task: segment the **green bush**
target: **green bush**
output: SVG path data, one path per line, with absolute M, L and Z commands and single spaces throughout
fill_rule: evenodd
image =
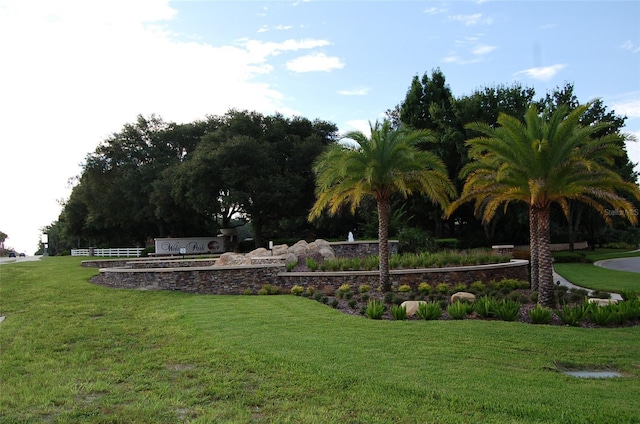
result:
M 434 237 L 427 232 L 419 228 L 409 228 L 405 227 L 399 231 L 398 238 L 398 249 L 399 253 L 409 253 L 432 252 L 437 249 L 436 243 Z
M 497 311 L 499 305 L 498 301 L 495 297 L 491 296 L 482 296 L 479 298 L 477 298 L 473 305 L 473 307 L 478 316 L 482 318 L 487 318 L 496 317 Z
M 270 285 L 271 284 L 264 284 L 260 290 L 258 292 L 259 295 L 274 295 L 279 294 L 280 290 L 278 287 Z
M 303 287 L 299 285 L 295 285 L 291 288 L 290 293 L 297 296 L 301 296 L 304 292 L 305 291 Z
M 318 268 L 318 263 L 315 259 L 307 257 L 305 260 L 305 263 L 307 267 L 308 267 L 310 271 L 316 271 Z
M 520 308 L 521 306 L 519 302 L 513 300 L 503 299 L 498 305 L 496 312 L 496 316 L 500 319 L 504 321 L 514 321 L 518 319 L 520 315 Z
M 427 303 L 422 303 L 418 304 L 418 308 L 416 312 L 419 317 L 425 320 L 436 320 L 440 318 L 442 314 L 442 309 L 437 302 L 431 302 Z
M 481 281 L 476 281 L 472 283 L 471 283 L 469 287 L 469 289 L 472 293 L 476 294 L 483 293 L 486 289 L 486 285 Z
M 597 325 L 606 325 L 613 321 L 616 313 L 617 313 L 616 306 L 612 304 L 604 306 L 601 306 L 595 303 L 589 305 L 589 317 L 592 322 Z
M 285 265 L 287 273 L 288 272 L 290 272 L 296 267 L 297 263 L 298 262 L 289 262 Z
M 330 305 L 334 308 L 337 308 L 339 304 L 339 300 L 335 298 L 331 301 Z
M 359 286 L 359 292 L 362 293 L 367 293 L 371 290 L 371 286 L 367 284 L 362 284 L 364 285 Z
M 438 283 L 435 288 L 437 289 L 435 290 L 442 294 L 448 294 L 449 290 L 449 285 L 446 283 Z
M 428 295 L 431 290 L 431 286 L 427 283 L 425 282 L 421 282 L 418 286 L 418 292 L 422 294 L 423 295 Z
M 588 314 L 589 310 L 589 305 L 586 303 L 581 303 L 583 304 L 565 305 L 560 309 L 556 311 L 556 315 L 560 318 L 562 322 L 570 326 L 579 326 Z
M 377 320 L 381 319 L 384 313 L 385 309 L 384 303 L 378 300 L 373 300 L 369 301 L 367 306 L 365 310 L 365 314 L 368 318 Z
M 467 291 L 467 287 L 466 284 L 461 283 L 457 283 L 459 284 L 454 285 L 453 290 L 455 292 L 465 292 Z
M 399 286 L 398 291 L 402 293 L 407 293 L 411 292 L 412 289 L 411 288 L 409 285 L 404 284 Z
M 447 307 L 447 311 L 449 315 L 452 319 L 457 320 L 464 319 L 465 316 L 473 310 L 472 306 L 465 302 L 455 302 Z
M 391 307 L 391 314 L 394 320 L 405 320 L 407 319 L 407 315 L 406 306 L 394 305 Z
M 552 310 L 539 304 L 529 311 L 529 316 L 533 324 L 547 324 L 551 321 L 552 315 Z

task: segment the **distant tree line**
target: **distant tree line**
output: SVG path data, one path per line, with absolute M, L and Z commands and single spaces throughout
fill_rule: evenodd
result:
M 138 118 L 107 138 L 87 157 L 69 198 L 64 202 L 59 219 L 42 230 L 49 234 L 49 253 L 56 254 L 80 246 L 141 246 L 154 237 L 215 235 L 222 228 L 242 225 L 252 237 L 254 246 L 264 246 L 268 240 L 327 239 L 345 239 L 348 232 L 353 231 L 358 238 L 376 238 L 378 231 L 376 201 L 363 200 L 353 215 L 347 211 L 336 216 L 322 215 L 311 223 L 306 219 L 315 201 L 313 165 L 321 153 L 339 141 L 338 129 L 334 123 L 300 117 L 287 118 L 279 114 L 267 116 L 256 112 L 231 110 L 224 114 L 185 124 L 172 123 L 155 116 Z M 530 105 L 552 111 L 564 105 L 571 109 L 580 106 L 572 84 L 567 84 L 536 100 L 534 90 L 520 85 L 486 87 L 460 97 L 453 96 L 442 72 L 437 70 L 414 77 L 403 101 L 386 113 L 393 123 L 431 131 L 438 143 L 425 143 L 421 148 L 436 154 L 444 163 L 459 194 L 463 188 L 459 173 L 469 161 L 466 140 L 480 136 L 468 124 L 479 121 L 495 127 L 500 112 L 523 118 Z M 527 243 L 529 234 L 527 205 L 512 204 L 506 211 L 499 210 L 492 221 L 484 223 L 474 215 L 473 205 L 463 205 L 445 220 L 442 208 L 423 195 L 415 194 L 407 198 L 391 198 L 392 210 L 396 211 L 389 221 L 389 234 L 394 237 L 408 230 L 441 238 L 458 238 L 460 247 L 502 243 Z M 551 232 L 552 242 L 566 242 L 582 239 L 595 243 L 610 241 L 638 242 L 640 236 L 637 228 L 613 216 L 613 227 L 608 227 L 600 214 L 575 203 L 568 218 L 559 210 L 552 210 Z M 586 125 L 602 122 L 610 124 L 604 131 L 621 133 L 620 142 L 625 147 L 621 132 L 626 118 L 607 110 L 600 100 L 594 100 L 584 116 Z M 636 182 L 637 176 L 626 154 L 616 158 L 611 166 L 625 181 Z

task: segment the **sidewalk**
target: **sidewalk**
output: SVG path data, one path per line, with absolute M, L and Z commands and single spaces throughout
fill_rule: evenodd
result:
M 588 290 L 590 295 L 592 292 L 592 290 L 588 289 L 575 285 L 567 280 L 563 277 L 555 272 L 555 269 L 553 272 L 553 276 L 554 282 L 560 285 L 565 286 L 570 288 L 574 288 Z M 622 297 L 617 293 L 611 293 L 611 299 L 618 300 L 616 301 L 621 301 Z

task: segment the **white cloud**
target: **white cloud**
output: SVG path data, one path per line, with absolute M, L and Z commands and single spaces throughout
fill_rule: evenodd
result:
M 636 53 L 640 52 L 640 46 L 636 46 L 631 40 L 626 40 L 620 47 L 621 49 L 628 50 L 634 53 Z
M 529 77 L 533 79 L 544 81 L 548 81 L 552 79 L 559 71 L 567 66 L 564 64 L 556 64 L 551 66 L 543 67 L 536 67 L 523 70 L 516 73 L 515 75 L 523 75 Z
M 495 50 L 497 46 L 483 45 L 478 45 L 472 50 L 472 54 L 477 55 L 485 55 Z
M 329 72 L 337 69 L 341 69 L 344 67 L 344 63 L 337 57 L 330 57 L 323 53 L 317 53 L 313 54 L 302 56 L 287 62 L 286 66 L 288 70 L 298 73 L 322 71 L 323 72 Z
M 475 13 L 477 14 L 464 15 L 458 14 L 460 15 L 452 15 L 448 17 L 449 21 L 458 22 L 462 23 L 467 26 L 472 26 L 480 24 L 487 25 L 491 25 L 494 21 L 490 18 L 483 17 L 483 13 Z
M 614 104 L 610 107 L 619 115 L 624 115 L 630 118 L 640 118 L 640 98 L 636 98 L 620 101 Z
M 369 90 L 369 88 L 359 88 L 361 89 L 347 90 L 341 90 L 337 92 L 342 95 L 353 96 L 360 96 L 368 94 Z
M 434 6 L 430 7 L 429 7 L 422 12 L 428 15 L 434 15 L 446 12 L 446 9 L 440 8 Z

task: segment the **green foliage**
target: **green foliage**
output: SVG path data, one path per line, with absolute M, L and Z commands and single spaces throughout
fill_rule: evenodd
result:
M 398 234 L 398 252 L 402 254 L 405 253 L 410 253 L 433 252 L 437 250 L 436 242 L 432 235 L 420 228 L 410 227 L 403 227 Z
M 423 295 L 428 295 L 431 290 L 431 286 L 427 283 L 425 282 L 421 282 L 418 286 L 418 292 L 422 294 Z
M 504 321 L 514 321 L 520 318 L 520 312 L 521 304 L 516 301 L 505 299 L 500 301 L 496 310 L 496 317 Z
M 271 284 L 264 284 L 258 292 L 259 295 L 276 295 L 280 293 L 280 289 L 276 286 L 272 286 Z
M 295 285 L 291 288 L 290 293 L 297 296 L 301 296 L 304 292 L 305 290 L 302 286 L 298 285 Z
M 548 324 L 551 320 L 553 312 L 551 308 L 547 307 L 537 304 L 534 308 L 529 311 L 529 316 L 533 324 Z
M 288 272 L 290 272 L 296 267 L 297 263 L 298 262 L 289 262 L 285 265 L 287 273 Z
M 369 301 L 367 306 L 365 312 L 366 317 L 372 319 L 377 320 L 381 319 L 385 311 L 385 307 L 383 302 L 374 299 L 374 300 Z
M 455 320 L 459 320 L 464 319 L 465 316 L 473 310 L 473 307 L 469 304 L 465 302 L 454 302 L 447 307 L 447 311 L 450 317 Z
M 472 293 L 476 294 L 483 293 L 486 289 L 486 285 L 481 281 L 476 281 L 472 283 L 471 283 L 469 287 L 469 289 Z
M 397 305 L 392 305 L 391 308 L 391 314 L 394 320 L 406 320 L 407 318 L 407 313 L 406 308 L 405 306 Z
M 601 306 L 596 303 L 592 303 L 589 307 L 589 317 L 592 322 L 597 325 L 606 325 L 613 321 L 614 317 L 617 312 L 616 306 L 611 304 L 605 306 Z
M 416 314 L 421 318 L 425 320 L 436 320 L 440 318 L 442 314 L 442 309 L 438 302 L 430 302 L 426 303 L 422 303 L 418 304 L 418 308 Z
M 371 290 L 371 286 L 368 284 L 363 284 L 359 286 L 359 289 L 358 289 L 360 293 L 367 293 Z
M 398 288 L 398 292 L 403 293 L 408 293 L 412 291 L 411 287 L 409 285 L 403 284 L 405 285 L 400 285 Z
M 495 297 L 491 296 L 482 296 L 477 298 L 473 305 L 473 307 L 478 316 L 482 318 L 490 318 L 496 316 L 499 305 L 498 301 Z
M 467 291 L 467 288 L 466 284 L 462 283 L 458 283 L 453 286 L 453 291 L 456 292 L 463 292 Z
M 436 239 L 436 244 L 438 248 L 438 250 L 455 250 L 459 248 L 459 240 L 456 238 L 442 238 L 440 239 Z
M 305 259 L 305 263 L 307 267 L 308 267 L 310 271 L 316 271 L 318 268 L 318 263 L 315 259 L 308 257 L 306 258 Z
M 556 315 L 560 318 L 562 322 L 570 326 L 579 326 L 587 316 L 589 312 L 589 305 L 586 303 L 579 303 L 581 304 L 567 305 L 563 305 L 562 308 L 556 311 Z
M 449 293 L 450 289 L 449 285 L 446 283 L 438 283 L 435 287 L 436 291 L 442 294 L 445 294 Z

